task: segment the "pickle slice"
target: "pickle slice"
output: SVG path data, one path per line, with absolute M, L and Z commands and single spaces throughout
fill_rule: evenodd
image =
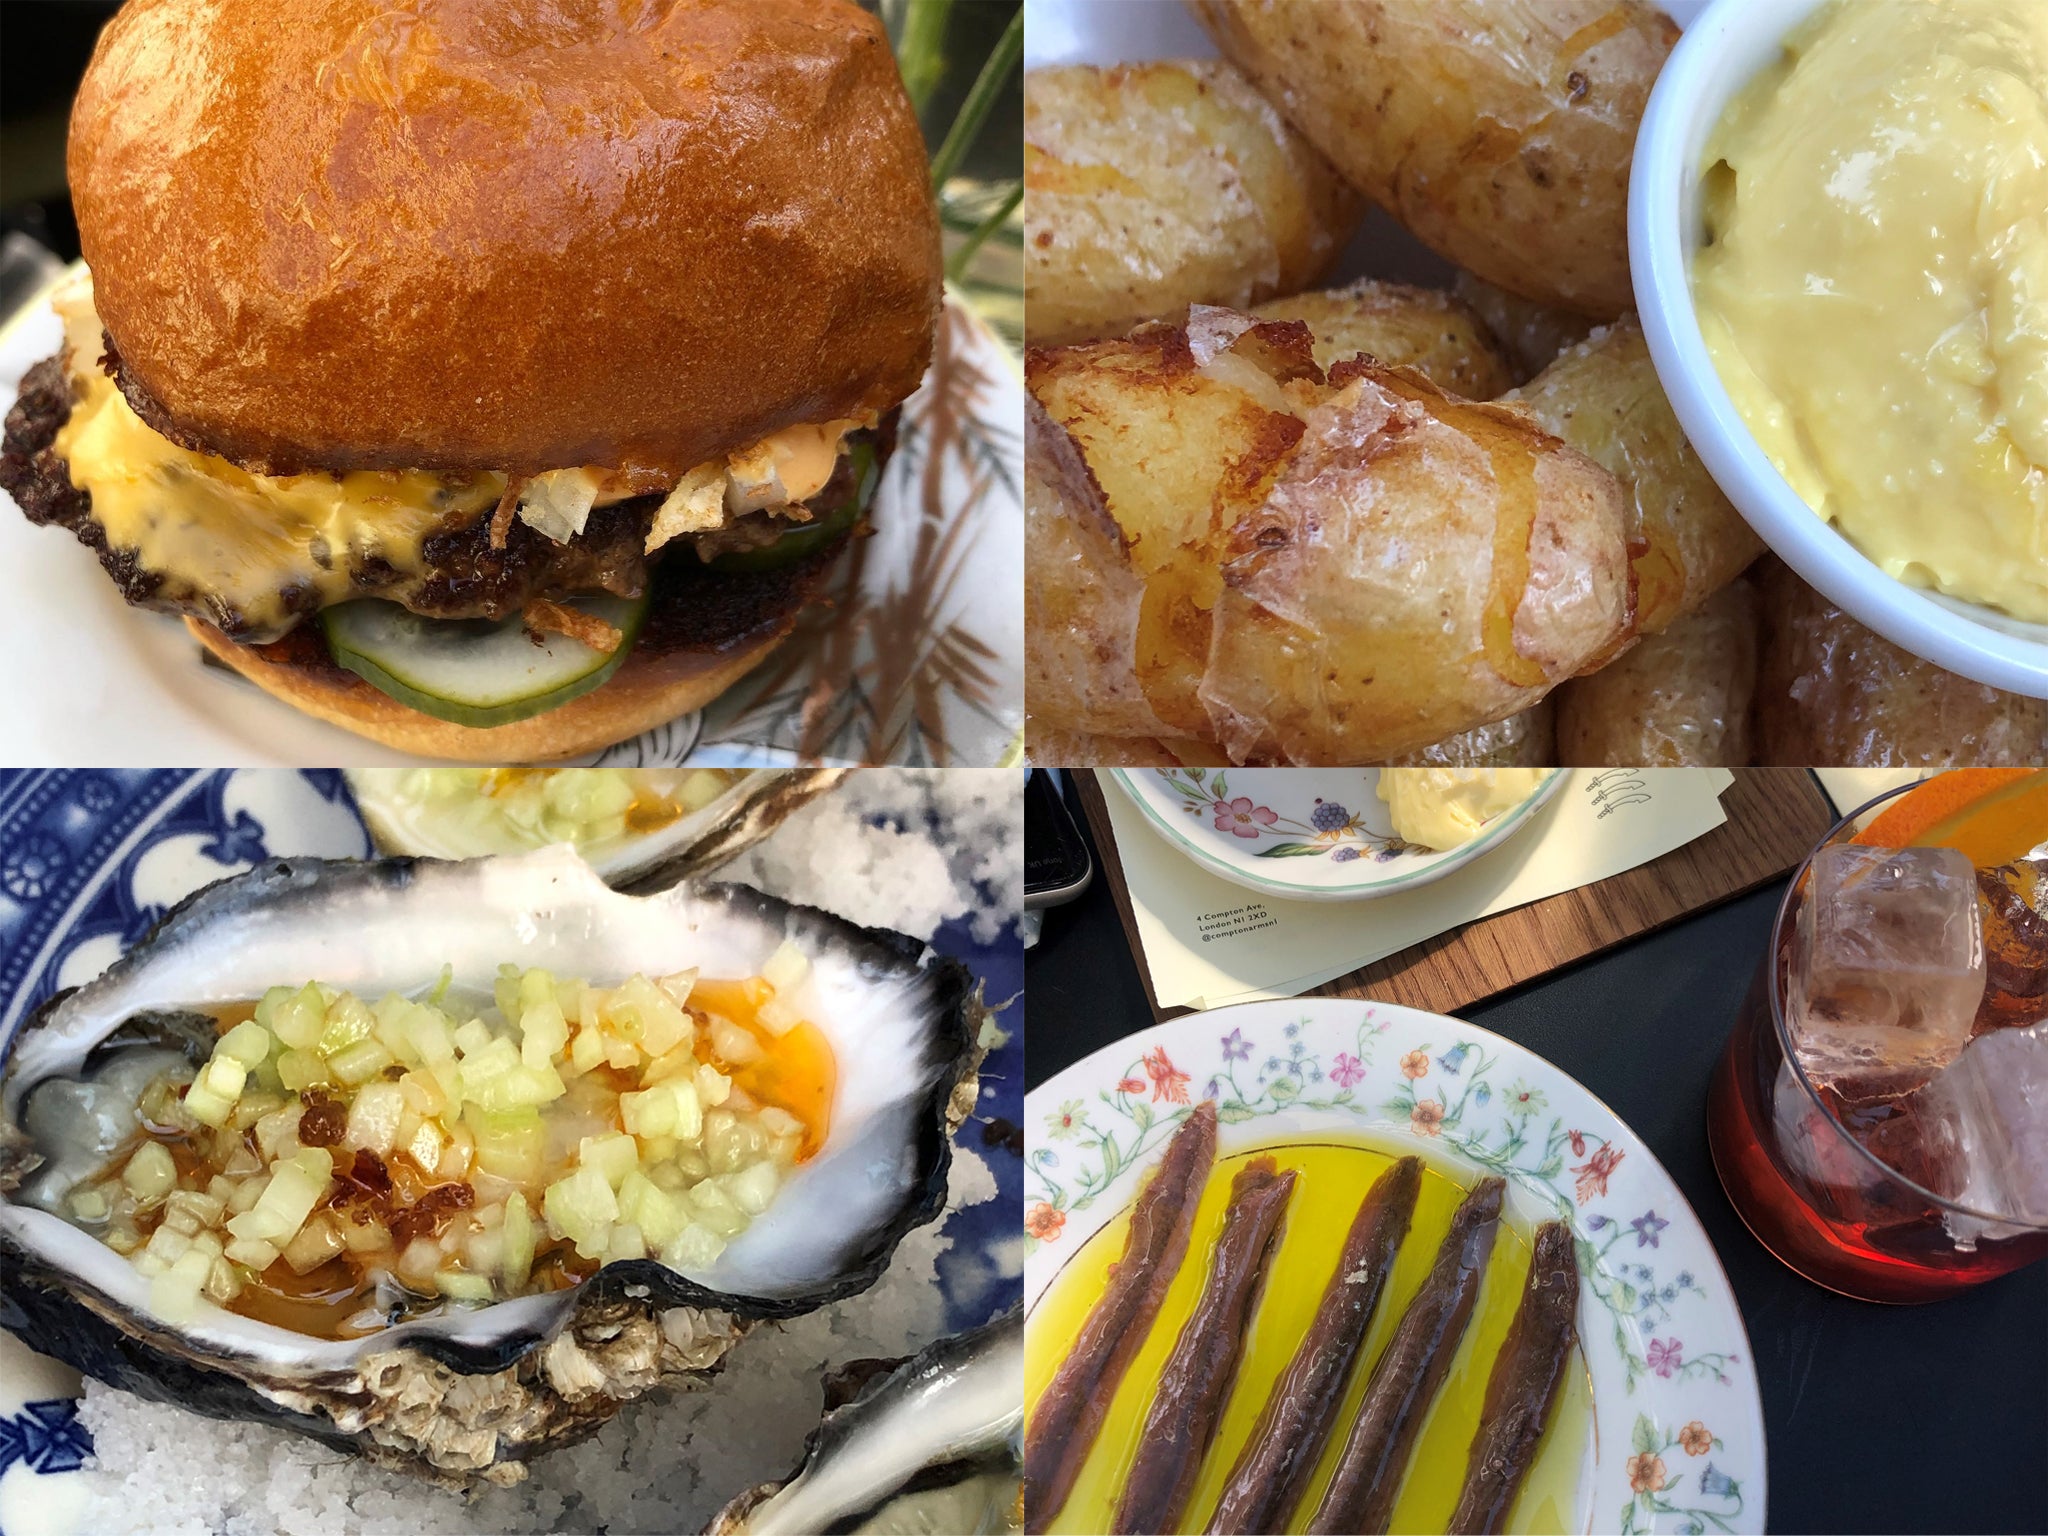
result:
M 567 599 L 565 605 L 608 622 L 622 632 L 621 645 L 608 655 L 564 635 L 532 635 L 518 616 L 501 621 L 429 619 L 384 600 L 363 599 L 327 608 L 320 617 L 335 662 L 402 704 L 439 719 L 466 726 L 491 727 L 530 718 L 595 689 L 611 677 L 628 655 L 651 607 L 650 595 L 630 599 L 601 594 Z

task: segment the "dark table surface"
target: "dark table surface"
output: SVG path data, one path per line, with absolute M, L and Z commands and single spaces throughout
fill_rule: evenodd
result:
M 1775 886 L 1681 921 L 1670 928 L 1466 1010 L 1464 1017 L 1521 1043 L 1557 1064 L 1607 1103 L 1646 1141 L 1690 1200 L 1725 1265 L 1743 1313 L 1761 1385 L 1767 1434 L 1769 1530 L 1780 1532 L 2048 1532 L 2048 1265 L 2039 1265 L 1934 1305 L 1892 1308 L 1850 1300 L 1810 1284 L 1779 1264 L 1749 1234 L 1722 1191 L 1708 1152 L 1703 1116 L 1709 1076 L 1768 932 L 1781 890 Z M 1141 983 L 1106 884 L 1099 876 L 1078 902 L 1045 911 L 1041 942 L 1026 956 L 1027 1086 L 1031 1088 L 1102 1045 L 1151 1022 Z

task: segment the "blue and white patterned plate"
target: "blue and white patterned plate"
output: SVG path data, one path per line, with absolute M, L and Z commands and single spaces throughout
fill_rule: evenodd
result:
M 1389 1004 L 1290 1000 L 1231 1006 L 1136 1032 L 1068 1068 L 1027 1096 L 1025 1202 L 1027 1308 L 1036 1304 L 1065 1263 L 1122 1211 L 1195 1099 L 1217 1100 L 1220 1156 L 1260 1144 L 1355 1139 L 1408 1146 L 1464 1184 L 1488 1172 L 1508 1178 L 1508 1218 L 1520 1226 L 1569 1218 L 1576 1235 L 1582 1280 L 1579 1331 L 1594 1398 L 1573 1530 L 1592 1533 L 1754 1532 L 1765 1528 L 1765 1438 L 1758 1385 L 1741 1315 L 1713 1247 L 1683 1195 L 1643 1142 L 1606 1107 L 1560 1069 L 1513 1042 L 1462 1021 Z
M 169 907 L 198 889 L 271 857 L 362 857 L 373 849 L 340 771 L 250 769 L 230 772 L 135 770 L 0 771 L 0 1061 L 24 1018 L 57 991 L 92 978 L 148 931 Z M 984 1062 L 980 1108 L 956 1133 L 956 1144 L 991 1166 L 999 1190 L 994 1199 L 949 1211 L 941 1229 L 952 1243 L 939 1265 L 949 1327 L 978 1325 L 1016 1301 L 1022 1243 L 1013 1223 L 1021 1196 L 1022 1032 L 1012 1010 L 1004 1041 Z M 70 1536 L 81 1531 L 85 1491 L 75 1473 L 92 1447 L 75 1414 L 78 1376 L 0 1329 L 0 1536 Z M 1022 947 L 1014 926 L 989 945 L 975 944 L 965 921 L 942 928 L 932 947 L 965 962 L 983 981 L 991 1004 L 1015 997 L 1022 989 Z

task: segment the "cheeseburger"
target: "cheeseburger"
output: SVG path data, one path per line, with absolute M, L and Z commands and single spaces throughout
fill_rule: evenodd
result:
M 845 0 L 130 0 L 102 34 L 71 113 L 67 168 L 88 274 L 58 293 L 66 346 L 30 373 L 7 421 L 0 481 L 32 521 L 70 529 L 134 604 L 179 615 L 213 656 L 297 708 L 398 748 L 435 756 L 512 762 L 590 752 L 704 704 L 761 660 L 787 633 L 866 512 L 903 401 L 928 365 L 941 289 L 938 231 L 921 134 L 879 23 Z

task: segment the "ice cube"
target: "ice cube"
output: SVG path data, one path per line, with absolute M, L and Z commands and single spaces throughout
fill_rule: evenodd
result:
M 1883 1163 L 1926 1187 L 1938 1189 L 1944 1153 L 1953 1163 L 1952 1147 L 1937 1140 L 1922 1145 L 1922 1126 L 1910 1115 L 1909 1099 L 1848 1107 L 1829 1094 L 1817 1099 L 1795 1075 L 1789 1060 L 1781 1060 L 1773 1095 L 1777 1154 L 1804 1182 L 1805 1199 L 1824 1219 L 1858 1225 L 1873 1243 L 1884 1230 L 1927 1220 L 1931 1212 L 1930 1201 L 1857 1152 L 1843 1133 L 1859 1141 Z
M 1842 1122 L 1867 1149 L 1898 1173 L 1969 1212 L 1946 1211 L 1943 1221 L 1959 1247 L 1969 1252 L 1980 1239 L 2010 1237 L 2048 1220 L 2048 1021 L 2033 1026 L 1999 1029 L 1971 1043 L 1952 1065 L 1905 1098 L 1844 1112 Z
M 1845 1128 L 1884 1164 L 1921 1188 L 1950 1200 L 1959 1198 L 1968 1178 L 1956 1120 L 1934 1098 L 1942 1073 L 1925 1087 L 1904 1097 L 1846 1108 L 1840 1119 Z M 1891 1203 L 1925 1216 L 1930 1208 L 1924 1199 L 1915 1199 L 1893 1184 Z
M 1977 871 L 1986 958 L 1987 985 L 1972 1032 L 1982 1034 L 1993 1029 L 2031 1025 L 2048 1017 L 2048 860 L 2035 854 L 2000 867 Z
M 1999 1029 L 1972 1042 L 1955 1063 L 1915 1096 L 1922 1114 L 1940 1123 L 1941 1134 L 1954 1140 L 1963 1174 L 1955 1202 L 1972 1210 L 2039 1223 L 2048 1222 L 2048 1021 L 2028 1027 Z M 1977 1238 L 2010 1236 L 2025 1229 L 2002 1223 L 1988 1223 L 1951 1214 L 1950 1234 L 1966 1245 Z
M 1959 851 L 1936 848 L 1886 849 L 1840 843 L 1820 850 L 1813 859 L 1792 959 L 1788 1022 L 1796 1054 L 1809 1075 L 1851 1100 L 1895 1096 L 1911 1091 L 1956 1059 L 1967 1041 L 1985 986 L 1985 959 L 1975 867 Z

